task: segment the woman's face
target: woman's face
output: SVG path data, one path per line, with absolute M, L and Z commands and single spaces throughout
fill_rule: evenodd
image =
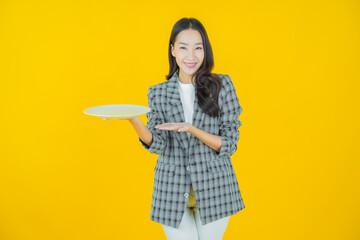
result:
M 191 80 L 192 75 L 200 68 L 204 58 L 204 52 L 202 39 L 200 33 L 196 30 L 190 29 L 181 31 L 176 38 L 175 46 L 171 45 L 171 51 L 172 55 L 176 58 L 177 65 L 179 66 L 179 77 L 185 78 L 187 82 Z

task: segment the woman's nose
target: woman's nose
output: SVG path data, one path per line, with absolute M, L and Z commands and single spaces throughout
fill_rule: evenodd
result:
M 195 58 L 195 51 L 190 50 L 188 53 L 188 58 L 191 59 Z

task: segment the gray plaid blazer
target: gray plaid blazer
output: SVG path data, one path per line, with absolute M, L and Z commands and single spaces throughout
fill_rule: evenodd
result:
M 234 86 L 229 75 L 217 74 L 222 78 L 223 87 L 220 92 L 218 102 L 222 113 L 217 117 L 210 117 L 203 112 L 197 103 L 197 97 L 195 97 L 193 117 L 193 126 L 209 133 L 220 136 L 222 141 L 220 152 L 215 151 L 192 134 L 189 139 L 187 133 L 167 130 L 160 130 L 153 127 L 158 124 L 172 122 L 185 122 L 184 113 L 178 88 L 178 71 L 168 80 L 150 87 L 148 93 L 148 105 L 151 110 L 146 115 L 148 120 L 146 126 L 153 134 L 153 141 L 150 148 L 139 138 L 142 145 L 150 152 L 159 155 L 154 170 L 154 179 L 150 219 L 156 222 L 176 228 L 180 225 L 189 197 L 192 183 L 200 217 L 203 225 L 234 214 L 245 208 L 232 163 L 230 157 L 237 149 L 237 143 L 239 139 L 239 128 L 242 124 L 238 117 L 242 111 Z

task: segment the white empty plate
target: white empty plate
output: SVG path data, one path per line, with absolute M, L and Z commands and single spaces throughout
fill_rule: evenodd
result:
M 86 114 L 90 115 L 104 118 L 121 119 L 125 119 L 133 117 L 144 114 L 152 110 L 148 107 L 136 105 L 130 105 L 118 104 L 116 105 L 107 105 L 92 107 L 84 110 L 83 112 Z

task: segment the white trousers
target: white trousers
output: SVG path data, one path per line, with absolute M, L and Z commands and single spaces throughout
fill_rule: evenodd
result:
M 226 229 L 230 216 L 229 216 L 207 224 L 203 226 L 201 222 L 198 210 L 196 206 L 194 207 L 186 207 L 182 220 L 178 229 L 162 224 L 164 230 L 167 238 L 167 240 L 221 240 Z

